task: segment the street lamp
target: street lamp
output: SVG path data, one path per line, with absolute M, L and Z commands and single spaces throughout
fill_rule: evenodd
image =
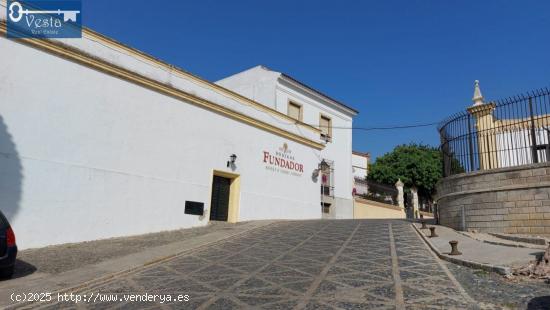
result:
M 230 154 L 230 159 L 227 163 L 227 167 L 234 166 L 237 158 L 237 155 L 236 154 L 232 154 L 231 156 Z
M 319 165 L 319 167 L 318 165 L 320 171 L 325 171 L 329 169 L 330 167 L 330 166 L 325 160 L 324 158 Z

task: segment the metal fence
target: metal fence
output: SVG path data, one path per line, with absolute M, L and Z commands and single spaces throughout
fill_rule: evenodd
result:
M 444 176 L 473 171 L 517 166 L 550 161 L 550 91 L 546 89 L 541 89 L 529 93 L 493 102 L 486 103 L 471 107 L 464 111 L 451 116 L 439 124 L 438 129 L 440 134 L 443 159 Z
M 356 179 L 355 181 L 357 186 L 357 183 L 364 183 L 368 189 L 366 193 L 358 193 L 357 196 L 370 200 L 376 201 L 388 204 L 397 205 L 398 203 L 397 199 L 398 191 L 394 185 L 390 185 L 379 183 L 369 179 L 365 180 L 360 180 Z

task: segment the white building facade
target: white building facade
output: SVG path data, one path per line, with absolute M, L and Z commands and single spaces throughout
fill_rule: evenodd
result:
M 307 124 L 312 116 L 307 111 L 307 121 L 298 123 L 271 102 L 263 103 L 199 78 L 89 30 L 84 30 L 82 39 L 16 40 L 6 39 L 5 8 L 0 6 L 0 106 L 0 207 L 13 226 L 21 249 L 57 244 L 139 234 L 206 225 L 211 219 L 233 222 L 266 219 L 322 219 L 320 188 L 319 165 L 324 157 L 343 167 L 341 172 L 335 167 L 335 200 L 351 203 L 351 169 L 343 169 L 351 160 L 351 131 L 334 131 L 334 141 L 346 144 L 340 149 L 322 139 L 320 128 Z M 318 109 L 331 116 L 334 124 L 348 124 L 352 119 L 343 112 L 331 114 L 327 107 L 320 105 Z M 306 96 L 288 86 L 277 91 L 283 94 L 307 101 Z
M 317 160 L 327 164 L 319 174 L 321 202 L 325 218 L 331 218 L 348 219 L 353 218 L 353 178 L 351 157 L 352 151 L 352 135 L 353 117 L 359 112 L 300 82 L 284 73 L 274 71 L 264 66 L 257 66 L 221 80 L 216 83 L 289 116 L 295 120 L 289 124 L 308 124 L 321 130 L 320 137 L 325 147 L 319 152 Z
M 370 162 L 370 154 L 354 151 L 352 153 L 352 170 L 354 178 L 354 193 L 357 195 L 367 195 L 368 191 L 367 176 L 368 178 L 368 166 Z
M 353 175 L 355 179 L 366 179 L 368 175 L 368 166 L 370 162 L 370 155 L 369 153 L 365 153 L 354 151 L 352 153 L 352 167 Z

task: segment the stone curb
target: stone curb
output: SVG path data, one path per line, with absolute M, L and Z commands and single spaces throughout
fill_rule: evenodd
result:
M 531 244 L 543 246 L 547 246 L 548 244 L 548 240 L 544 238 L 539 237 L 519 236 L 515 236 L 496 233 L 490 233 L 488 234 L 498 238 L 499 238 L 516 242 L 528 243 Z
M 74 293 L 87 288 L 92 288 L 101 285 L 114 279 L 122 276 L 148 268 L 148 267 L 168 261 L 180 256 L 184 256 L 201 250 L 205 247 L 213 245 L 224 241 L 230 238 L 245 234 L 257 229 L 269 226 L 278 222 L 276 221 L 267 221 L 265 222 L 260 222 L 259 225 L 255 225 L 246 229 L 223 237 L 223 238 L 201 244 L 185 250 L 137 264 L 127 269 L 118 272 L 110 273 L 82 283 L 50 292 L 52 296 L 57 296 L 57 294 Z M 28 309 L 50 305 L 54 305 L 58 302 L 53 300 L 50 302 L 46 302 L 38 304 L 35 302 L 22 302 L 4 306 L 0 306 L 0 309 L 4 309 L 8 310 L 15 309 Z
M 478 241 L 489 244 L 503 246 L 519 248 L 538 249 L 536 250 L 543 249 L 545 248 L 535 244 L 531 243 L 532 246 L 529 246 L 521 244 L 512 244 L 503 242 L 487 240 L 479 239 L 460 231 L 455 231 L 458 233 L 464 236 L 472 239 Z M 504 239 L 515 242 L 519 242 L 521 241 L 517 241 L 506 239 Z M 500 237 L 494 236 L 498 238 Z
M 440 252 L 429 240 L 420 230 L 413 222 L 411 225 L 420 236 L 426 243 L 430 248 L 439 258 L 450 262 L 456 264 L 468 267 L 475 269 L 486 270 L 484 271 L 495 272 L 502 275 L 507 276 L 511 275 L 511 268 L 509 267 L 493 265 L 489 264 L 485 264 L 463 259 L 448 256 Z

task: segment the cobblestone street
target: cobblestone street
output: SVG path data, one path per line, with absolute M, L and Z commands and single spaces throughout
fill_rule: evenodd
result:
M 171 303 L 114 302 L 80 304 L 62 303 L 43 305 L 47 308 L 87 308 L 100 309 L 147 308 L 228 309 L 233 308 L 300 309 L 476 309 L 481 306 L 470 297 L 453 275 L 447 265 L 433 256 L 407 221 L 361 221 L 342 220 L 338 221 L 315 221 L 281 222 L 257 229 L 247 234 L 229 239 L 159 264 L 151 266 L 88 289 L 81 294 L 97 293 L 106 294 L 188 294 L 189 302 Z M 482 307 L 492 307 L 490 303 L 483 303 Z M 466 281 L 471 281 L 469 277 L 461 276 Z M 457 271 L 462 275 L 467 271 Z

